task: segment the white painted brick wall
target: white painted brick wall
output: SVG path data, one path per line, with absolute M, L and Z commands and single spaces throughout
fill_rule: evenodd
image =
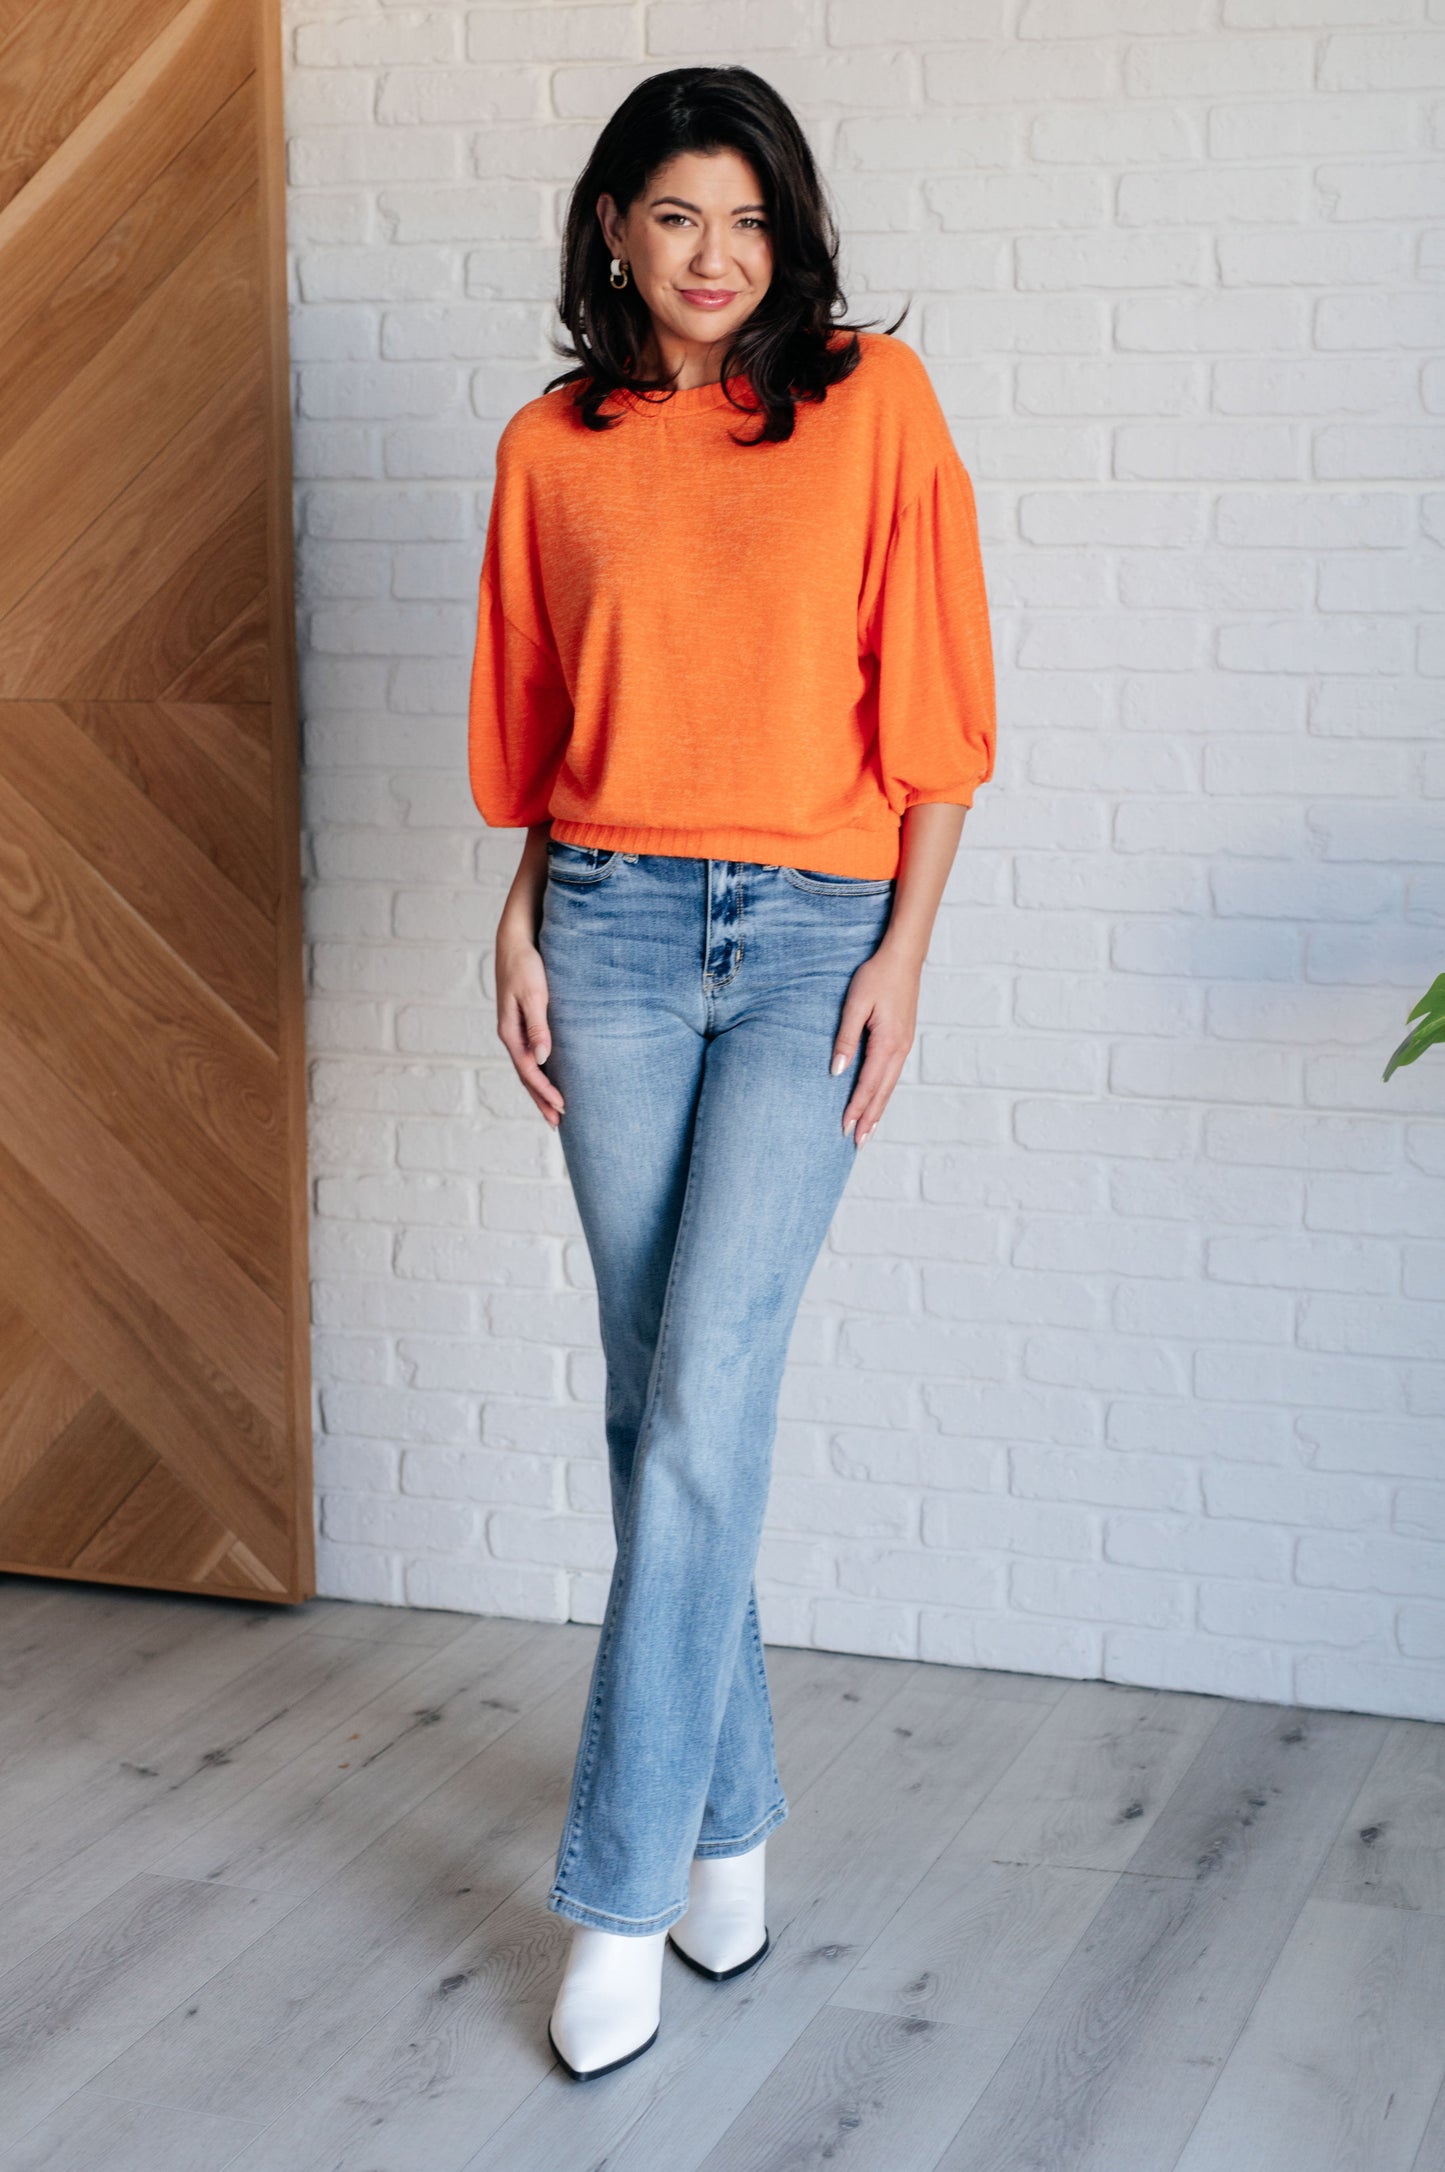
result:
M 903 301 L 979 489 L 1000 669 L 999 769 L 969 819 L 926 974 L 916 1047 L 811 1280 L 787 1375 L 763 1573 L 769 1635 L 787 1642 L 1445 1718 L 1445 1058 L 1380 1081 L 1409 1006 L 1445 960 L 1445 547 L 1445 0 L 608 0 L 524 6 L 289 0 L 287 73 L 311 997 L 317 1454 L 323 1590 L 388 1602 L 597 1620 L 609 1565 L 595 1299 L 562 1160 L 495 1041 L 490 942 L 521 838 L 480 825 L 465 773 L 465 698 L 491 463 L 500 426 L 545 380 L 561 204 L 601 120 L 638 76 L 687 59 L 748 60 L 798 104 L 838 196 L 854 309 L 881 317 Z

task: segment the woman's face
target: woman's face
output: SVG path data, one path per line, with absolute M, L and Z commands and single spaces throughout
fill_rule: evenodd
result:
M 734 150 L 722 150 L 712 154 L 682 153 L 657 170 L 621 218 L 611 195 L 603 194 L 596 207 L 611 254 L 628 266 L 639 295 L 651 313 L 665 369 L 679 347 L 704 349 L 726 343 L 762 300 L 772 277 L 772 244 L 761 184 L 752 166 Z

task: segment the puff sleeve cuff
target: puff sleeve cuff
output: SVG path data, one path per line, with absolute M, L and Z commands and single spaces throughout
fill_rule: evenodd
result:
M 484 572 L 479 587 L 478 630 L 471 675 L 469 707 L 469 770 L 473 797 L 487 824 L 494 826 L 527 826 L 547 818 L 553 784 L 570 735 L 573 709 L 557 658 L 511 623 Z
M 970 806 L 976 787 L 993 774 L 996 724 L 992 645 L 972 481 L 950 442 L 924 484 L 895 517 L 869 645 L 877 660 L 879 759 L 889 806 L 900 815 L 910 806 L 933 801 Z
M 470 679 L 468 742 L 470 782 L 474 800 L 489 826 L 527 826 L 547 818 L 553 785 L 571 734 L 574 708 L 547 620 L 526 486 L 500 451 L 479 585 L 476 641 Z

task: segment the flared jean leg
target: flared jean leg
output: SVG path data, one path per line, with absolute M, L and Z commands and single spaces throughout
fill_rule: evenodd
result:
M 752 1797 L 744 1828 L 708 1836 L 721 1853 L 757 1841 L 786 1814 L 780 1788 L 771 1803 L 756 1797 L 763 1757 L 772 1776 L 771 1718 L 760 1673 L 755 1700 L 747 1696 L 753 1573 L 767 1499 L 779 1390 L 799 1302 L 856 1150 L 836 1126 L 843 1098 L 805 1081 L 801 1093 L 781 1090 L 795 1073 L 769 1078 L 774 1021 L 751 1019 L 708 1043 L 682 1210 L 562 1844 L 551 1905 L 576 1920 L 642 1932 L 663 1928 L 686 1911 L 689 1861 L 698 1846 L 726 1716 L 736 1692 L 740 1742 L 728 1745 L 725 1780 Z M 718 1821 L 732 1823 L 732 1802 L 719 1806 Z
M 773 1712 L 768 1684 L 755 1585 L 750 1585 L 736 1663 L 720 1729 L 694 1853 L 700 1857 L 721 1857 L 746 1852 L 760 1842 L 786 1815 L 786 1798 L 777 1766 Z
M 628 1129 L 628 1182 L 617 1185 L 613 1156 L 582 1124 L 569 1134 L 563 1126 L 564 1152 L 599 1285 L 599 1318 L 606 1372 L 605 1425 L 611 1510 L 616 1535 L 623 1531 L 634 1461 L 654 1362 L 669 1270 L 678 1232 L 707 1041 L 681 1021 L 655 1018 L 643 1048 L 613 1034 L 584 1054 L 569 1046 L 573 1061 L 548 1066 L 552 1076 L 572 1072 L 596 1083 L 600 1067 L 620 1065 L 631 1078 L 644 1060 L 651 1066 L 648 1123 Z M 784 1793 L 777 1770 L 774 1730 L 755 1587 L 750 1585 L 730 1694 L 725 1708 L 697 1844 L 698 1854 L 724 1855 L 753 1846 L 773 1822 Z
M 692 1855 L 740 1853 L 787 1814 L 777 1774 L 753 1578 L 768 1493 L 780 1387 L 799 1303 L 857 1152 L 840 1122 L 863 1052 L 835 1079 L 828 1063 L 850 974 L 882 938 L 891 902 L 879 884 L 839 893 L 751 863 L 682 861 L 564 850 L 581 879 L 549 885 L 541 941 L 549 982 L 554 1049 L 547 1068 L 567 1097 L 562 1143 L 596 1273 L 609 1373 L 608 1441 L 617 1548 L 548 1905 L 573 1921 L 640 1936 L 665 1928 L 686 1912 Z M 646 1387 L 635 1429 L 636 1390 L 648 1348 Z

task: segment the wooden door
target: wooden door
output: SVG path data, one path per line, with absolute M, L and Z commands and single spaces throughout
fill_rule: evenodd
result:
M 0 0 L 0 1569 L 291 1601 L 313 1591 L 297 726 L 294 686 L 279 24 L 266 0 Z

